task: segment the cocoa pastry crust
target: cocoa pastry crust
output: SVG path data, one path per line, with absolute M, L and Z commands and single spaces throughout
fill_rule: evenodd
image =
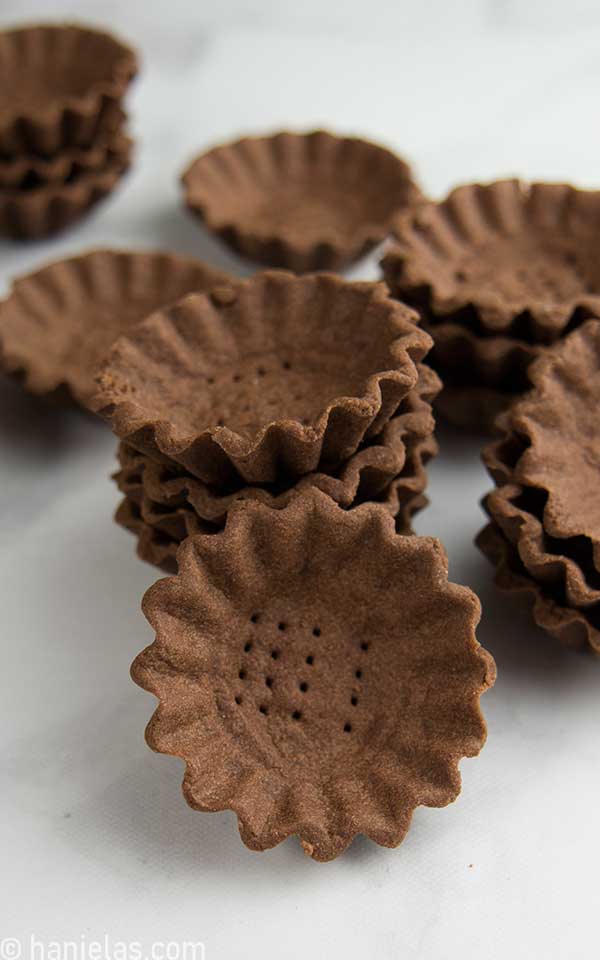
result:
M 406 162 L 381 146 L 358 138 L 336 136 L 323 130 L 305 134 L 284 132 L 270 136 L 246 138 L 215 148 L 195 159 L 182 176 L 186 206 L 230 247 L 248 259 L 273 267 L 284 267 L 299 273 L 314 270 L 336 270 L 363 255 L 388 235 L 393 215 L 420 202 L 422 195 Z
M 595 256 L 595 238 L 600 227 L 600 192 L 584 191 L 563 184 L 527 184 L 512 179 L 484 185 L 472 184 L 456 188 L 442 203 L 430 203 L 397 218 L 394 225 L 397 242 L 382 261 L 384 275 L 393 293 L 419 310 L 435 344 L 429 360 L 446 384 L 436 409 L 454 425 L 491 432 L 494 417 L 527 388 L 526 377 L 527 365 L 548 347 L 590 317 L 600 315 L 600 275 Z
M 536 344 L 550 344 L 587 316 L 600 315 L 600 270 L 597 263 L 595 239 L 600 228 L 600 191 L 584 191 L 566 184 L 537 183 L 527 184 L 514 179 L 485 184 L 470 184 L 454 189 L 443 202 L 423 204 L 417 211 L 398 216 L 393 224 L 397 243 L 384 258 L 382 265 L 389 287 L 410 302 L 418 300 L 429 317 L 450 319 L 456 312 L 467 311 L 470 328 L 480 336 L 501 335 Z
M 595 607 L 586 607 L 579 609 L 565 605 L 559 593 L 538 582 L 527 573 L 518 552 L 503 535 L 499 527 L 493 521 L 481 531 L 476 539 L 477 546 L 496 568 L 495 583 L 500 590 L 507 592 L 524 593 L 532 598 L 532 609 L 534 622 L 565 647 L 579 651 L 591 651 L 600 655 L 600 610 Z
M 485 511 L 494 521 L 511 545 L 516 548 L 523 566 L 530 576 L 542 585 L 546 584 L 563 596 L 567 605 L 580 608 L 600 603 L 600 574 L 596 566 L 599 553 L 598 548 L 580 538 L 557 538 L 548 533 L 544 525 L 544 509 L 547 502 L 545 494 L 539 495 L 534 490 L 514 484 L 508 484 L 485 496 L 484 503 Z
M 443 388 L 435 403 L 436 412 L 447 421 L 458 427 L 492 434 L 496 417 L 530 387 L 527 372 L 532 361 L 543 352 L 545 348 L 505 337 L 480 337 L 459 323 L 438 321 L 434 323 L 423 322 L 422 326 L 433 338 L 433 345 L 426 362 L 436 369 L 443 380 Z
M 121 442 L 118 453 L 121 470 L 114 476 L 119 488 L 126 496 L 133 496 L 139 503 L 143 492 L 149 501 L 164 508 L 187 506 L 208 522 L 223 526 L 228 511 L 237 500 L 254 499 L 280 510 L 295 496 L 312 487 L 317 487 L 345 508 L 386 493 L 392 481 L 398 478 L 405 478 L 411 493 L 422 493 L 425 487 L 424 463 L 438 451 L 433 437 L 434 421 L 431 411 L 431 400 L 440 387 L 438 377 L 427 367 L 419 364 L 419 382 L 402 402 L 398 411 L 371 445 L 359 448 L 341 467 L 336 475 L 313 473 L 304 476 L 291 486 L 242 487 L 229 491 L 213 487 L 182 471 L 167 467 Z
M 144 521 L 139 507 L 132 499 L 124 498 L 119 505 L 115 514 L 115 523 L 132 533 L 137 537 L 136 551 L 139 558 L 144 561 L 168 574 L 176 574 L 178 569 L 176 556 L 181 542 L 161 533 L 154 527 Z
M 89 169 L 62 183 L 47 183 L 30 190 L 14 189 L 0 189 L 0 232 L 16 240 L 29 240 L 40 239 L 60 232 L 78 220 L 99 202 L 107 197 L 130 167 L 133 140 L 121 134 L 108 152 L 105 166 L 96 170 Z
M 346 512 L 316 490 L 277 512 L 253 501 L 235 506 L 222 534 L 190 537 L 179 551 L 180 575 L 156 583 L 144 597 L 143 610 L 156 632 L 156 641 L 137 657 L 131 669 L 135 682 L 156 695 L 160 704 L 145 732 L 152 749 L 185 759 L 184 795 L 191 806 L 201 811 L 234 810 L 243 842 L 253 850 L 265 850 L 296 833 L 307 855 L 324 862 L 339 855 L 359 832 L 384 846 L 397 846 L 404 838 L 416 805 L 443 806 L 453 801 L 460 791 L 459 759 L 479 753 L 486 733 L 478 698 L 495 681 L 495 664 L 474 637 L 481 607 L 472 591 L 447 582 L 447 558 L 438 540 L 396 535 L 392 518 L 374 504 Z
M 86 406 L 95 390 L 94 376 L 100 363 L 115 340 L 154 310 L 190 291 L 217 288 L 228 281 L 227 275 L 195 260 L 168 253 L 143 251 L 95 250 L 80 256 L 52 263 L 29 275 L 15 280 L 8 296 L 0 305 L 0 368 L 6 373 L 20 376 L 27 390 L 35 394 L 51 394 L 62 388 L 79 403 Z
M 47 157 L 34 154 L 24 154 L 5 160 L 0 159 L 0 195 L 9 190 L 30 191 L 50 184 L 63 185 L 74 180 L 87 172 L 98 172 L 106 169 L 112 158 L 128 152 L 130 143 L 124 135 L 127 117 L 122 109 L 115 108 L 114 114 L 106 121 L 89 147 L 65 147 L 60 153 Z
M 439 449 L 433 434 L 434 423 L 429 403 L 440 385 L 436 375 L 426 367 L 421 367 L 418 387 L 401 404 L 401 411 L 386 427 L 374 446 L 357 452 L 341 470 L 338 478 L 320 474 L 307 475 L 291 488 L 244 487 L 229 494 L 210 487 L 187 474 L 176 473 L 121 443 L 118 452 L 120 469 L 113 477 L 125 497 L 116 514 L 115 521 L 138 536 L 138 555 L 144 560 L 170 572 L 176 570 L 176 552 L 179 545 L 187 536 L 197 532 L 216 532 L 224 526 L 228 512 L 238 501 L 253 500 L 275 509 L 283 509 L 294 498 L 314 488 L 320 489 L 346 509 L 369 500 L 377 502 L 394 517 L 397 531 L 405 535 L 413 534 L 412 519 L 415 513 L 426 506 L 427 464 Z M 384 455 L 394 462 L 399 472 L 390 479 L 383 468 Z M 390 448 L 384 447 L 384 438 L 390 442 Z
M 596 413 L 600 399 L 600 322 L 593 320 L 583 325 L 537 360 L 530 368 L 532 391 L 498 419 L 499 437 L 483 453 L 483 459 L 498 488 L 485 498 L 484 505 L 495 527 L 509 546 L 499 554 L 505 566 L 515 570 L 516 564 L 509 551 L 514 552 L 519 562 L 518 572 L 539 586 L 542 597 L 549 597 L 562 608 L 587 611 L 584 616 L 593 622 L 600 600 L 600 498 L 597 481 L 600 458 L 600 433 L 596 424 Z M 592 632 L 590 642 L 597 644 L 597 638 Z M 537 600 L 534 612 L 538 610 L 543 601 Z
M 230 502 L 229 510 L 238 503 L 248 501 L 259 502 L 273 509 L 282 509 L 296 497 L 303 495 L 301 488 L 291 490 L 286 497 L 275 497 L 263 488 L 246 487 L 235 497 L 212 497 L 213 520 L 200 515 L 193 505 L 193 494 L 171 495 L 173 490 L 184 486 L 180 480 L 163 480 L 160 486 L 161 499 L 153 498 L 146 490 L 143 480 L 144 468 L 150 466 L 149 459 L 141 455 L 142 467 L 137 476 L 134 464 L 135 456 L 130 450 L 121 454 L 127 466 L 123 467 L 116 476 L 118 486 L 125 495 L 115 514 L 115 521 L 138 537 L 137 552 L 141 559 L 168 572 L 177 572 L 176 556 L 178 548 L 186 537 L 198 532 L 215 533 L 224 528 L 227 512 L 218 518 L 214 517 L 216 503 Z M 412 520 L 415 514 L 427 506 L 428 500 L 424 493 L 427 483 L 426 465 L 437 452 L 437 443 L 431 435 L 407 444 L 405 464 L 402 471 L 372 500 L 394 517 L 397 532 L 404 535 L 413 535 Z M 192 479 L 190 485 L 192 491 L 198 482 Z M 368 501 L 362 500 L 350 505 L 355 506 Z M 304 491 L 321 488 L 306 486 Z M 170 497 L 166 503 L 167 490 Z
M 77 24 L 39 24 L 0 32 L 0 157 L 9 158 L 28 153 L 50 156 L 59 152 L 65 147 L 87 147 L 93 142 L 105 116 L 123 96 L 137 69 L 137 57 L 133 50 L 110 34 Z
M 316 471 L 332 473 L 364 443 L 379 435 L 418 380 L 417 366 L 431 345 L 430 337 L 416 326 L 415 313 L 389 297 L 383 284 L 350 283 L 328 273 L 299 277 L 283 271 L 267 271 L 213 296 L 195 294 L 150 317 L 131 334 L 115 343 L 99 381 L 93 407 L 108 420 L 119 438 L 159 462 L 176 463 L 206 483 L 222 487 L 226 484 L 292 482 L 302 475 Z

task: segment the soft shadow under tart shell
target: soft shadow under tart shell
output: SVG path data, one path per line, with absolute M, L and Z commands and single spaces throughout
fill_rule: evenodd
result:
M 363 255 L 388 235 L 393 215 L 421 201 L 422 196 L 412 177 L 411 169 L 400 157 L 373 143 L 357 138 L 335 136 L 322 130 L 306 134 L 285 132 L 265 137 L 247 138 L 215 148 L 193 161 L 182 177 L 186 206 L 229 246 L 248 259 L 273 267 L 284 267 L 299 273 L 314 270 L 336 270 Z
M 487 734 L 478 699 L 495 680 L 494 660 L 479 646 L 474 633 L 480 614 L 479 602 L 471 590 L 447 582 L 447 560 L 438 540 L 396 535 L 392 518 L 372 503 L 346 512 L 316 490 L 279 511 L 252 502 L 236 505 L 222 534 L 189 537 L 179 552 L 180 575 L 156 583 L 145 596 L 143 610 L 156 632 L 156 640 L 133 662 L 132 678 L 160 700 L 146 733 L 151 748 L 185 759 L 184 794 L 189 804 L 200 811 L 234 810 L 243 842 L 253 850 L 266 850 L 296 833 L 306 853 L 319 861 L 333 860 L 360 832 L 377 843 L 394 848 L 403 840 L 417 805 L 443 806 L 455 800 L 460 790 L 459 760 L 479 753 Z
M 138 251 L 106 250 L 93 250 L 81 256 L 52 263 L 33 273 L 15 280 L 7 298 L 0 303 L 0 369 L 21 379 L 26 389 L 35 394 L 50 394 L 63 389 L 80 404 L 87 405 L 95 390 L 94 378 L 98 367 L 114 341 L 156 309 L 193 290 L 210 289 L 229 283 L 227 275 L 205 265 L 199 261 L 169 253 Z
M 380 433 L 418 380 L 417 366 L 432 345 L 429 337 L 416 326 L 416 314 L 388 296 L 383 284 L 349 283 L 330 273 L 298 277 L 288 272 L 268 271 L 212 296 L 195 294 L 152 316 L 114 346 L 99 380 L 94 406 L 111 423 L 116 434 L 129 445 L 162 463 L 176 463 L 206 483 L 221 486 L 233 483 L 275 483 L 315 471 L 333 472 L 362 445 Z

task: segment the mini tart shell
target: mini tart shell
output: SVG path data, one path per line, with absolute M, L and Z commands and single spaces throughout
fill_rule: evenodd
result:
M 247 259 L 273 267 L 283 267 L 299 273 L 315 270 L 336 270 L 359 258 L 387 236 L 394 214 L 421 201 L 422 196 L 405 161 L 379 145 L 357 138 L 336 136 L 323 130 L 309 133 L 282 132 L 271 136 L 246 138 L 215 148 L 195 159 L 182 176 L 186 206 L 230 247 Z
M 191 807 L 204 812 L 231 809 L 236 813 L 243 842 L 254 851 L 267 850 L 295 833 L 307 855 L 324 862 L 340 855 L 359 832 L 379 844 L 394 848 L 403 840 L 417 805 L 443 806 L 455 800 L 460 790 L 459 759 L 478 754 L 487 735 L 478 700 L 495 679 L 495 663 L 474 637 L 481 607 L 471 590 L 447 582 L 447 560 L 438 540 L 397 536 L 391 516 L 371 503 L 346 512 L 315 490 L 279 511 L 251 502 L 235 506 L 221 534 L 190 537 L 179 550 L 180 575 L 156 583 L 145 596 L 143 608 L 157 638 L 132 664 L 133 680 L 156 696 L 160 703 L 145 733 L 153 750 L 185 760 L 184 795 Z
M 0 97 L 0 156 L 6 158 L 32 153 L 50 157 L 66 147 L 87 147 L 94 141 L 107 113 L 120 101 L 138 70 L 137 57 L 134 51 L 110 34 L 74 24 L 40 24 L 0 32 L 0 80 L 7 90 L 21 85 L 24 72 L 35 76 L 41 88 L 52 89 L 52 83 L 63 67 L 66 79 L 57 95 L 41 104 L 7 96 L 3 109 Z M 74 80 L 79 59 L 86 81 Z M 102 64 L 96 76 L 88 76 L 91 64 Z
M 180 298 L 184 293 L 194 290 L 218 288 L 229 281 L 229 276 L 194 259 L 163 252 L 99 249 L 75 257 L 50 263 L 33 273 L 15 280 L 8 296 L 0 304 L 0 370 L 20 379 L 27 390 L 38 395 L 65 394 L 86 407 L 95 391 L 94 375 L 114 340 L 163 304 Z
M 195 295 L 147 319 L 130 337 L 121 339 L 113 348 L 100 378 L 93 407 L 111 423 L 114 431 L 126 443 L 160 462 L 177 464 L 204 482 L 218 486 L 234 483 L 274 483 L 317 471 L 330 473 L 356 452 L 362 443 L 379 435 L 418 380 L 417 366 L 430 348 L 430 338 L 416 326 L 416 314 L 388 297 L 383 284 L 349 283 L 327 273 L 298 277 L 286 272 L 269 271 L 236 284 L 222 296 Z M 275 420 L 274 409 L 286 410 Z

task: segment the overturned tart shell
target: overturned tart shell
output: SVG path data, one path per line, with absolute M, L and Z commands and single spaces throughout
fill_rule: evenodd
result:
M 108 152 L 105 166 L 96 170 L 92 169 L 86 170 L 64 183 L 48 183 L 30 190 L 10 189 L 0 190 L 0 232 L 17 240 L 29 240 L 40 239 L 60 232 L 78 220 L 100 201 L 106 198 L 114 189 L 121 178 L 129 168 L 133 143 L 129 137 L 120 136 L 118 140 Z
M 178 464 L 205 483 L 222 486 L 228 483 L 272 483 L 317 471 L 330 473 L 355 453 L 360 445 L 380 433 L 419 379 L 416 364 L 423 359 L 432 341 L 415 325 L 416 314 L 390 297 L 382 284 L 348 283 L 329 273 L 297 277 L 290 273 L 270 271 L 238 283 L 214 296 L 193 295 L 149 318 L 130 335 L 115 343 L 99 381 L 94 407 L 111 422 L 117 437 L 160 462 Z
M 284 132 L 266 137 L 247 138 L 215 148 L 195 159 L 182 177 L 187 207 L 228 245 L 247 258 L 274 267 L 284 267 L 299 272 L 337 269 L 361 256 L 387 235 L 394 215 L 419 201 L 421 196 L 407 164 L 388 150 L 362 139 L 335 136 L 322 130 L 305 134 Z
M 306 853 L 321 862 L 338 856 L 359 832 L 385 847 L 401 843 L 417 805 L 445 806 L 460 793 L 459 759 L 477 754 L 486 738 L 479 697 L 494 681 L 494 662 L 474 638 L 480 605 L 471 590 L 447 583 L 447 560 L 438 540 L 396 535 L 391 516 L 373 504 L 345 512 L 316 490 L 278 512 L 256 503 L 240 504 L 232 511 L 222 534 L 190 537 L 179 551 L 180 575 L 156 583 L 144 597 L 144 612 L 157 633 L 155 642 L 136 658 L 131 671 L 136 682 L 156 695 L 160 703 L 145 733 L 152 749 L 185 759 L 184 795 L 191 806 L 201 811 L 234 810 L 243 842 L 253 850 L 265 850 L 296 833 Z
M 137 58 L 132 50 L 110 34 L 74 24 L 41 24 L 0 32 L 0 156 L 7 158 L 29 153 L 47 156 L 58 153 L 62 148 L 74 146 L 87 147 L 92 143 L 104 120 L 104 116 L 124 94 L 137 69 Z
M 47 394 L 65 388 L 74 399 L 85 405 L 95 390 L 94 377 L 98 366 L 115 339 L 162 305 L 176 300 L 187 292 L 218 287 L 229 280 L 226 275 L 195 260 L 168 253 L 139 251 L 95 250 L 80 256 L 52 263 L 29 275 L 15 280 L 7 298 L 0 303 L 0 368 L 5 372 L 19 376 L 28 390 L 36 394 Z

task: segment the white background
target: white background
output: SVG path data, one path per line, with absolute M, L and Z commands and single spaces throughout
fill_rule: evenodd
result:
M 203 940 L 207 958 L 512 958 L 593 958 L 598 956 L 600 833 L 599 715 L 600 663 L 562 651 L 532 625 L 526 603 L 501 598 L 491 585 L 491 570 L 471 542 L 483 519 L 477 501 L 490 485 L 478 460 L 480 441 L 441 431 L 442 452 L 430 471 L 431 507 L 417 519 L 418 532 L 440 536 L 449 551 L 451 578 L 474 587 L 485 606 L 479 637 L 498 659 L 498 685 L 483 700 L 490 736 L 480 758 L 463 762 L 463 795 L 446 810 L 419 810 L 402 848 L 389 852 L 360 838 L 340 860 L 323 866 L 304 858 L 295 839 L 266 854 L 251 853 L 240 843 L 233 814 L 194 814 L 181 799 L 181 762 L 150 753 L 142 737 L 154 700 L 129 681 L 128 664 L 152 636 L 139 610 L 140 598 L 157 574 L 134 557 L 134 540 L 110 521 L 118 496 L 109 479 L 116 443 L 105 427 L 77 413 L 51 411 L 7 383 L 0 386 L 0 599 L 2 730 L 2 788 L 0 792 L 0 937 L 48 940 Z M 135 169 L 116 195 L 84 223 L 53 242 L 27 246 L 0 243 L 0 286 L 46 260 L 96 245 L 163 247 L 202 256 L 227 268 L 242 268 L 182 213 L 177 177 L 194 152 L 245 131 L 324 125 L 372 136 L 411 158 L 426 191 L 438 197 L 457 181 L 511 174 L 600 185 L 600 8 L 594 0 L 379 2 L 308 0 L 170 0 L 166 2 L 39 2 L 0 0 L 0 22 L 78 16 L 118 30 L 142 50 L 145 65 L 128 101 L 138 148 Z M 354 276 L 376 277 L 375 257 L 352 272 Z

